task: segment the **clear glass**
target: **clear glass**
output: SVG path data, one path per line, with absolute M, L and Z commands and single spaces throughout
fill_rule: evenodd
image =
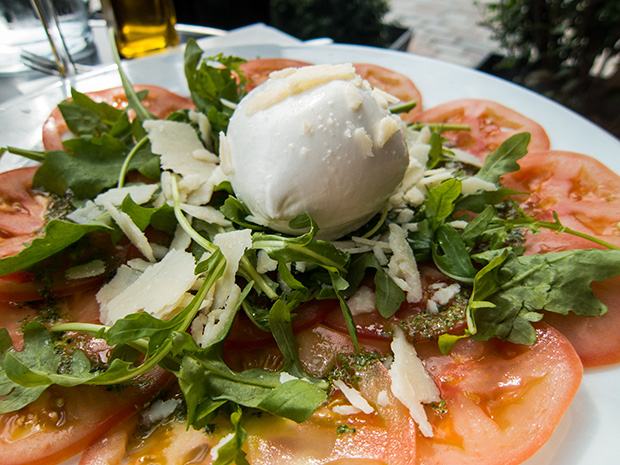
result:
M 0 73 L 13 73 L 28 70 L 20 61 L 20 55 L 23 50 L 42 56 L 54 61 L 56 59 L 40 18 L 31 0 L 0 0 Z M 56 12 L 61 33 L 69 53 L 75 61 L 88 56 L 95 52 L 92 33 L 88 25 L 88 12 L 87 3 L 83 0 L 53 0 L 52 3 Z

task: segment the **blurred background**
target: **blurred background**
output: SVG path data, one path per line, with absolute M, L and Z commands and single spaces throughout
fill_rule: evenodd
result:
M 346 0 L 235 0 L 175 0 L 178 21 L 229 29 L 256 22 L 264 22 L 301 39 L 329 37 L 338 42 L 394 48 L 478 69 L 515 82 L 553 99 L 585 116 L 620 138 L 620 0 Z
M 303 40 L 327 37 L 339 42 L 390 48 L 435 58 L 490 73 L 536 91 L 580 113 L 620 138 L 620 0 L 260 0 L 173 0 L 178 23 L 196 25 L 228 30 L 256 23 L 267 24 Z M 73 0 L 87 5 L 91 18 L 101 18 L 101 0 Z M 0 7 L 7 11 L 15 7 L 17 0 L 0 0 Z M 68 0 L 53 0 L 57 8 Z M 159 4 L 161 0 L 150 0 Z

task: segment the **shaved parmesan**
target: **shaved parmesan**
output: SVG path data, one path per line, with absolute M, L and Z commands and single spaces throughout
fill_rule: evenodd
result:
M 373 413 L 374 409 L 362 395 L 355 389 L 348 386 L 341 380 L 334 380 L 333 385 L 340 390 L 351 404 L 354 407 L 367 414 Z
M 65 279 L 71 280 L 92 277 L 103 275 L 105 273 L 106 269 L 105 263 L 101 260 L 94 260 L 90 262 L 85 264 L 75 266 L 70 268 L 65 271 Z
M 104 206 L 107 203 L 117 206 L 121 205 L 125 197 L 129 196 L 136 204 L 141 205 L 149 201 L 160 186 L 157 184 L 145 184 L 141 185 L 129 186 L 118 188 L 113 188 L 97 196 L 94 200 L 95 204 Z
M 376 308 L 375 292 L 367 286 L 360 286 L 356 292 L 347 300 L 347 304 L 353 316 L 369 313 L 373 312 Z
M 192 126 L 186 123 L 162 120 L 146 120 L 143 125 L 148 135 L 154 153 L 161 155 L 161 164 L 163 168 L 185 176 L 199 173 L 203 179 L 208 179 L 215 167 L 218 157 L 205 149 Z
M 462 181 L 462 191 L 463 195 L 470 195 L 475 193 L 480 190 L 490 192 L 497 191 L 498 187 L 493 183 L 474 176 L 475 177 L 469 177 L 463 180 Z
M 153 250 L 146 237 L 142 231 L 136 226 L 129 215 L 116 209 L 111 203 L 106 203 L 104 206 L 114 220 L 128 238 L 149 261 L 154 262 L 155 260 Z
M 432 427 L 428 420 L 422 403 L 441 402 L 439 390 L 425 369 L 414 348 L 407 340 L 405 335 L 401 329 L 397 327 L 394 330 L 394 336 L 391 347 L 395 357 L 389 371 L 391 379 L 391 390 L 395 397 L 407 407 L 412 418 L 418 425 L 420 430 L 425 437 L 433 437 Z
M 213 207 L 209 206 L 200 206 L 183 203 L 180 206 L 181 210 L 193 217 L 204 221 L 209 223 L 216 224 L 222 226 L 230 226 L 231 222 L 218 210 Z
M 432 300 L 441 305 L 445 305 L 454 297 L 459 293 L 461 288 L 459 284 L 455 283 L 440 289 L 435 292 L 431 298 Z
M 350 415 L 354 415 L 362 412 L 362 410 L 354 406 L 350 405 L 337 405 L 332 408 L 332 411 L 340 415 L 346 416 Z
M 148 266 L 143 273 L 133 270 L 126 266 L 121 266 L 113 279 L 100 290 L 96 297 L 100 307 L 101 319 L 104 324 L 112 324 L 119 319 L 136 312 L 144 311 L 158 318 L 163 318 L 167 316 L 179 305 L 185 302 L 186 292 L 190 290 L 196 279 L 194 272 L 195 262 L 193 255 L 182 250 L 172 250 L 159 262 Z
M 406 234 L 402 227 L 392 222 L 389 226 L 390 233 L 389 236 L 389 244 L 393 254 L 389 261 L 387 273 L 393 280 L 407 295 L 407 301 L 411 303 L 420 301 L 423 293 L 420 275 L 417 268 L 417 264 L 411 248 L 406 238 Z
M 194 321 L 191 328 L 192 334 L 199 345 L 205 347 L 213 343 L 234 316 L 241 293 L 241 289 L 235 282 L 239 263 L 246 250 L 252 246 L 251 231 L 247 229 L 221 233 L 215 236 L 213 243 L 219 247 L 227 262 L 223 275 L 216 284 L 212 302 L 209 308 L 204 308 Z

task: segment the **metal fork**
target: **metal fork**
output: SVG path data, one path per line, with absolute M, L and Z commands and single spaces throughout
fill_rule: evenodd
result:
M 22 50 L 20 54 L 20 59 L 24 65 L 31 69 L 47 74 L 62 76 L 56 61 L 40 55 L 31 52 L 27 50 Z M 75 69 L 78 73 L 85 72 L 92 70 L 92 66 L 74 63 Z

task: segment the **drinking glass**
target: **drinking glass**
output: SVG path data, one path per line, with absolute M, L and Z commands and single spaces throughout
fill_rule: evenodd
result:
M 20 60 L 20 54 L 24 51 L 57 61 L 60 72 L 69 74 L 73 72 L 70 58 L 79 59 L 89 56 L 94 53 L 93 36 L 88 24 L 88 9 L 85 0 L 0 0 L 0 74 L 13 73 L 28 70 Z

